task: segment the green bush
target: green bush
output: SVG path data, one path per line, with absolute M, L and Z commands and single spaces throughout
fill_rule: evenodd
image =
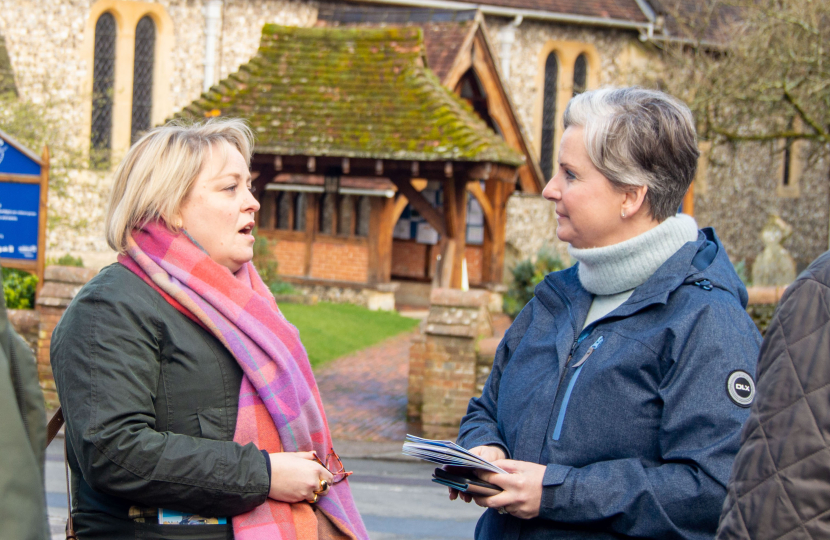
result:
M 68 253 L 57 259 L 47 259 L 47 266 L 57 265 L 62 266 L 80 267 L 84 267 L 83 261 L 81 257 L 74 257 Z
M 296 291 L 290 284 L 286 283 L 279 279 L 278 268 L 278 262 L 275 255 L 275 249 L 277 241 L 266 237 L 258 235 L 254 229 L 255 241 L 253 248 L 254 255 L 252 261 L 260 276 L 263 281 L 269 288 L 274 295 L 294 294 Z
M 36 276 L 20 270 L 14 269 L 3 268 L 2 272 L 4 297 L 7 308 L 12 309 L 30 309 L 34 308 L 35 300 L 35 291 L 38 280 Z
M 738 263 L 733 264 L 735 271 L 739 278 L 747 288 L 752 285 L 750 276 L 749 271 L 744 260 L 740 260 Z
M 519 262 L 511 271 L 513 280 L 504 298 L 503 305 L 504 312 L 514 319 L 518 314 L 533 297 L 535 288 L 544 278 L 548 273 L 565 269 L 565 265 L 556 253 L 543 248 L 537 255 L 536 260 L 528 259 Z

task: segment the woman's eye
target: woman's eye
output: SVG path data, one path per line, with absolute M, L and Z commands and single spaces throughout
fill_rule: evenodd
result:
M 230 185 L 225 188 L 225 191 L 234 192 L 236 191 L 237 187 L 236 183 L 232 185 Z
M 573 172 L 567 169 L 565 169 L 565 173 L 566 179 L 571 180 L 576 179 L 576 177 L 573 173 Z

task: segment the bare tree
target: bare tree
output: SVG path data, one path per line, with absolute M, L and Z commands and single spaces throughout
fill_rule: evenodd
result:
M 819 144 L 809 145 L 820 153 L 830 153 L 830 0 L 663 0 L 662 6 L 666 19 L 666 33 L 671 37 L 661 42 L 666 69 L 663 81 L 668 90 L 687 101 L 695 114 L 701 136 L 716 141 L 734 141 L 809 140 Z

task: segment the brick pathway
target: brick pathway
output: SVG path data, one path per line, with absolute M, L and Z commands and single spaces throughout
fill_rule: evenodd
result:
M 330 362 L 314 373 L 320 390 L 333 439 L 356 441 L 403 441 L 406 433 L 406 415 L 408 366 L 410 339 L 418 329 L 388 339 L 376 345 Z
M 410 339 L 419 330 L 415 330 L 388 339 L 376 345 L 335 360 L 314 372 L 324 404 L 332 436 L 336 440 L 350 441 L 401 442 L 407 432 L 418 433 L 418 427 L 407 426 L 406 415 Z M 501 337 L 511 322 L 505 315 L 493 316 L 493 325 L 496 336 Z

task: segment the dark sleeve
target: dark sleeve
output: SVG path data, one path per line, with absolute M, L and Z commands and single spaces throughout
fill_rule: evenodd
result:
M 511 454 L 503 438 L 498 426 L 497 413 L 499 388 L 502 375 L 510 359 L 512 352 L 532 319 L 532 313 L 536 306 L 537 301 L 534 297 L 521 312 L 505 334 L 497 349 L 492 368 L 484 387 L 481 396 L 470 400 L 466 415 L 462 418 L 457 443 L 461 446 L 469 449 L 479 446 L 492 445 L 501 447 L 504 451 L 506 456 L 510 458 Z
M 741 447 L 735 461 L 717 535 L 718 540 L 785 537 L 792 531 L 801 531 L 806 538 L 827 538 L 826 516 L 830 506 L 828 498 L 827 440 L 830 422 L 830 289 L 826 284 L 811 278 L 799 278 L 786 292 L 777 309 L 765 336 L 759 360 L 756 398 L 742 436 Z
M 42 393 L 38 385 L 36 367 L 28 346 L 12 331 L 6 318 L 5 307 L 0 299 L 0 386 L 0 473 L 0 537 L 27 540 L 45 540 L 49 538 L 47 522 L 44 482 L 45 420 Z
M 143 506 L 163 507 L 210 516 L 231 516 L 250 510 L 266 501 L 270 483 L 263 454 L 252 443 L 244 446 L 237 443 L 157 431 L 154 404 L 160 376 L 160 322 L 152 299 L 110 290 L 100 284 L 83 292 L 72 303 L 54 332 L 51 349 L 52 364 L 67 423 L 67 433 L 85 480 L 97 491 L 129 500 Z
M 668 539 L 710 538 L 714 535 L 734 457 L 738 450 L 741 428 L 748 415 L 748 409 L 740 407 L 727 396 L 726 385 L 729 374 L 735 370 L 743 370 L 754 376 L 760 336 L 746 313 L 741 310 L 717 305 L 715 298 L 705 307 L 684 336 L 668 340 L 666 354 L 673 362 L 663 377 L 657 396 L 664 404 L 661 424 L 657 439 L 662 460 L 660 464 L 648 464 L 639 459 L 619 459 L 595 463 L 579 468 L 549 463 L 544 478 L 540 517 L 572 524 L 590 524 L 594 528 L 629 536 Z

